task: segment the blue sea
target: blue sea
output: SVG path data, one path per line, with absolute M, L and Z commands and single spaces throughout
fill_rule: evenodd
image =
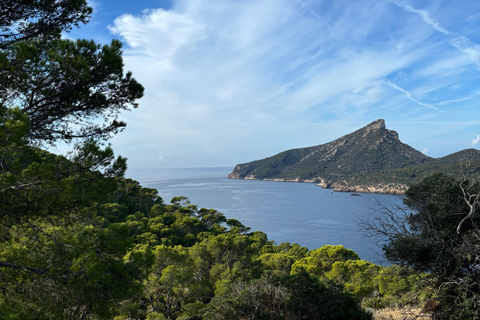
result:
M 379 264 L 387 264 L 381 254 L 381 250 L 374 240 L 366 237 L 358 225 L 360 219 L 365 218 L 369 219 L 379 203 L 388 207 L 401 203 L 401 196 L 377 194 L 362 194 L 353 197 L 350 193 L 333 192 L 329 189 L 324 189 L 311 183 L 276 182 L 226 179 L 233 168 L 190 168 L 188 169 L 163 169 L 138 174 L 135 178 L 145 187 L 156 188 L 166 203 L 176 196 L 184 196 L 200 208 L 216 209 L 221 212 L 228 218 L 235 218 L 254 231 L 258 230 L 267 234 L 268 238 L 278 244 L 284 242 L 297 243 L 310 249 L 318 248 L 324 245 L 341 245 L 353 250 L 363 259 Z

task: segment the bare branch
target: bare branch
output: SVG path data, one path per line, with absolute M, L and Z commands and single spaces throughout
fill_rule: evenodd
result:
M 2 193 L 10 189 L 19 190 L 26 189 L 30 189 L 31 187 L 39 185 L 43 183 L 42 181 L 34 181 L 34 182 L 19 184 L 10 186 L 0 190 L 0 193 Z
M 463 180 L 461 184 L 460 182 L 460 188 L 463 194 L 463 198 L 466 204 L 469 208 L 469 213 L 462 219 L 458 225 L 456 230 L 458 235 L 459 233 L 460 235 L 461 228 L 465 221 L 469 219 L 474 218 L 473 217 L 475 213 L 475 209 L 478 204 L 480 196 L 480 193 L 474 194 L 470 194 L 469 190 L 473 185 L 473 183 L 470 183 L 470 184 L 466 189 L 463 185 Z

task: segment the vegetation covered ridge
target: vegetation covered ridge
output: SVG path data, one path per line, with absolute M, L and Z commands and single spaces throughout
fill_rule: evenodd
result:
M 267 158 L 237 165 L 227 177 L 233 179 L 262 180 L 288 182 L 312 182 L 326 188 L 332 188 L 336 191 L 385 193 L 403 193 L 411 185 L 436 172 L 440 172 L 454 176 L 458 178 L 480 172 L 480 151 L 475 149 L 466 149 L 441 158 L 431 158 L 408 145 L 401 142 L 396 131 L 386 129 L 384 119 L 379 119 L 356 131 L 341 137 L 331 142 L 316 146 L 288 150 Z

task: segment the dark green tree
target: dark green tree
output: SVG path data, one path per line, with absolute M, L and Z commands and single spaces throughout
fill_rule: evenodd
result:
M 108 212 L 124 210 L 126 204 L 114 203 L 113 194 L 126 169 L 126 159 L 114 156 L 113 149 L 102 142 L 126 126 L 116 118 L 119 111 L 137 107 L 137 100 L 143 95 L 143 87 L 133 79 L 129 72 L 124 73 L 121 46 L 118 40 L 103 46 L 87 40 L 60 40 L 60 33 L 87 21 L 91 12 L 85 0 L 3 0 L 0 5 L 0 293 L 0 318 L 19 319 L 63 319 L 112 318 L 120 301 L 141 294 L 140 279 L 153 261 L 146 258 L 148 251 L 136 248 L 131 225 L 124 221 L 109 219 Z M 59 141 L 79 142 L 67 157 L 52 154 L 35 146 L 52 145 Z M 154 193 L 144 197 L 156 198 Z
M 87 5 L 87 0 L 2 0 L 0 7 L 0 47 L 4 47 L 14 42 L 35 38 L 46 40 L 59 37 L 62 31 L 68 31 L 74 26 L 78 26 L 82 23 L 87 23 L 93 10 Z
M 27 115 L 30 129 L 29 139 L 38 143 L 51 144 L 61 140 L 68 142 L 75 140 L 88 138 L 105 139 L 122 130 L 126 124 L 118 119 L 119 111 L 137 107 L 137 100 L 142 97 L 144 88 L 128 72 L 124 75 L 121 45 L 116 39 L 109 45 L 101 46 L 90 40 L 53 40 L 48 42 L 28 41 L 14 43 L 0 53 L 0 109 L 18 107 Z
M 319 320 L 324 319 L 335 320 L 371 319 L 370 315 L 361 309 L 356 301 L 350 295 L 343 293 L 341 289 L 331 284 L 327 285 L 321 283 L 316 279 L 304 272 L 295 275 L 279 277 L 265 272 L 260 279 L 249 281 L 238 281 L 231 284 L 228 289 L 215 297 L 206 309 L 205 318 L 218 320 L 223 319 L 276 319 L 280 320 L 311 319 Z
M 480 218 L 474 214 L 479 210 L 480 190 L 480 183 L 457 179 L 441 174 L 435 174 L 412 186 L 406 191 L 405 208 L 389 209 L 385 208 L 376 218 L 376 223 L 364 223 L 363 227 L 372 235 L 382 237 L 386 242 L 383 248 L 386 256 L 390 261 L 429 274 L 436 297 L 428 304 L 437 319 L 480 319 L 478 307 L 480 300 Z
M 123 174 L 110 150 L 97 149 L 79 150 L 76 156 L 83 160 L 90 159 L 89 165 L 85 169 L 86 161 L 78 162 L 31 147 L 12 143 L 0 148 L 0 251 L 0 288 L 3 293 L 0 297 L 0 314 L 27 319 L 78 319 L 94 313 L 98 318 L 111 318 L 115 304 L 140 290 L 137 282 L 142 275 L 142 266 L 134 259 L 124 259 L 134 243 L 126 223 L 110 223 L 97 215 L 116 187 L 116 174 Z M 105 169 L 106 174 L 90 168 Z
M 333 263 L 340 261 L 359 260 L 358 256 L 355 252 L 340 245 L 335 246 L 329 245 L 322 246 L 323 247 L 310 251 L 306 257 L 296 261 L 292 266 L 292 274 L 296 274 L 305 271 L 313 276 L 322 276 L 326 272 L 331 271 Z

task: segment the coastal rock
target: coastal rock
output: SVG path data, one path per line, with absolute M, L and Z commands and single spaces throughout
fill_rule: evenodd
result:
M 338 192 L 370 193 L 391 194 L 404 194 L 408 186 L 406 185 L 400 185 L 390 186 L 386 185 L 364 186 L 355 186 L 335 185 L 334 183 L 333 191 Z

